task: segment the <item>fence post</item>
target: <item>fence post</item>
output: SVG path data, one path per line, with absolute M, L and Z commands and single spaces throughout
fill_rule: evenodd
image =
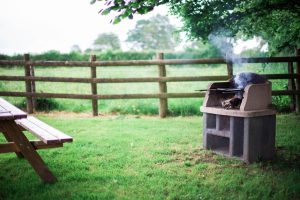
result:
M 296 62 L 296 73 L 298 76 L 296 80 L 296 88 L 299 92 L 300 88 L 300 77 L 299 79 L 300 73 L 300 62 L 298 62 L 300 61 Z M 299 115 L 300 111 L 300 95 L 298 95 L 300 94 L 296 95 L 296 113 L 298 113 Z M 297 49 L 296 52 L 296 56 L 300 57 L 300 49 Z
M 36 93 L 36 89 L 35 80 L 31 80 L 31 91 L 34 95 Z M 35 97 L 32 97 L 33 111 L 34 112 L 36 111 L 37 103 L 37 101 Z M 33 77 L 35 76 L 34 67 L 35 66 L 30 66 L 30 76 Z
M 231 62 L 227 62 L 227 74 L 230 80 L 233 76 L 233 63 Z
M 159 109 L 159 114 L 160 118 L 165 118 L 167 116 L 168 108 L 168 101 L 167 97 L 160 97 L 159 102 L 160 100 Z M 161 82 L 160 80 L 159 85 L 159 90 L 160 94 L 166 94 L 167 92 L 167 83 L 165 82 Z M 165 65 L 161 64 L 163 65 L 158 65 L 159 77 L 166 77 L 166 69 Z M 158 53 L 157 55 L 157 59 L 159 60 L 163 60 L 164 58 L 164 54 L 162 53 Z
M 30 65 L 27 64 L 27 63 L 30 59 L 30 55 L 28 54 L 24 54 L 24 59 L 25 63 L 24 67 L 25 71 L 25 77 L 31 77 L 31 74 Z M 33 112 L 33 100 L 32 96 L 27 96 L 26 98 L 27 112 L 30 114 L 34 113 Z M 31 80 L 26 80 L 25 83 L 26 93 L 32 93 L 32 89 Z
M 288 89 L 294 91 L 296 90 L 296 87 L 294 78 L 290 78 L 288 81 Z M 296 98 L 295 94 L 294 94 L 290 96 L 291 98 L 291 103 L 290 107 L 292 111 L 295 111 Z M 294 71 L 293 62 L 288 62 L 288 74 L 292 76 L 294 75 Z
M 96 70 L 96 66 L 93 66 L 93 62 L 96 61 L 96 55 L 91 55 L 90 58 L 91 74 L 91 78 L 93 79 L 97 77 Z M 98 116 L 98 103 L 97 99 L 93 98 L 92 97 L 92 102 L 93 116 Z M 91 89 L 92 95 L 97 95 L 97 83 L 91 82 Z
M 227 74 L 229 79 L 231 79 L 233 76 L 233 63 L 230 57 L 230 54 L 226 54 L 226 58 L 227 70 Z

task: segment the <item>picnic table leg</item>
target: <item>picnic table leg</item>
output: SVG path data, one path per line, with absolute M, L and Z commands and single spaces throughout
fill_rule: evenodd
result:
M 42 159 L 38 154 L 35 149 L 23 133 L 18 127 L 16 123 L 14 121 L 10 120 L 0 121 L 0 125 L 4 131 L 8 136 L 16 145 L 20 150 L 23 156 L 25 157 L 36 172 L 44 182 L 51 183 L 55 182 L 58 180 L 56 178 L 48 168 Z
M 4 131 L 2 132 L 4 136 L 8 142 L 12 142 L 14 141 L 10 138 L 9 134 Z M 16 151 L 15 154 L 16 154 L 18 158 L 24 158 L 24 157 L 20 151 Z

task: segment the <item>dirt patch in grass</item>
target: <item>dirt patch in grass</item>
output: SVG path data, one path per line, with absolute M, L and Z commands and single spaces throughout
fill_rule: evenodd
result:
M 185 156 L 185 161 L 188 161 L 195 164 L 206 162 L 204 163 L 217 163 L 217 159 L 216 158 L 217 155 L 210 151 L 208 151 L 202 148 L 197 148 L 198 149 L 194 149 L 192 152 L 188 153 L 186 157 Z M 180 156 L 177 157 L 180 159 Z
M 147 118 L 151 119 L 160 118 L 156 115 L 132 115 L 128 114 L 124 115 L 117 113 L 99 113 L 99 115 L 97 116 L 93 116 L 92 113 L 88 112 L 77 112 L 59 111 L 52 111 L 50 112 L 36 112 L 32 115 L 39 116 L 51 117 L 68 118 L 105 118 L 109 119 L 114 118 L 112 119 L 129 118 L 140 118 L 147 119 Z
M 276 150 L 275 159 L 271 161 L 265 162 L 260 163 L 263 170 L 273 170 L 278 172 L 283 171 L 294 169 L 295 170 L 299 170 L 300 168 L 300 154 L 295 152 L 292 152 L 287 149 L 283 147 L 277 147 Z
M 58 117 L 61 118 L 91 118 L 93 117 L 91 113 L 80 112 L 80 113 L 71 112 L 63 111 L 52 111 L 50 112 L 35 112 L 34 115 L 37 116 L 42 116 L 54 118 Z
M 165 160 L 165 162 L 159 162 L 155 164 L 162 165 L 172 163 L 178 163 L 183 164 L 186 166 L 192 166 L 201 163 L 216 163 L 218 162 L 216 158 L 217 154 L 216 156 L 213 152 L 205 150 L 201 148 L 195 148 L 197 149 L 192 149 L 192 150 L 188 152 L 184 152 L 176 150 L 171 151 L 167 156 L 168 156 L 168 159 Z
M 163 167 L 176 164 L 182 165 L 189 168 L 189 167 L 193 167 L 204 164 L 208 164 L 209 168 L 209 170 L 212 170 L 216 172 L 221 170 L 232 168 L 238 169 L 239 168 L 246 168 L 250 165 L 248 165 L 242 161 L 237 158 L 228 157 L 214 153 L 213 151 L 206 150 L 202 148 L 193 148 L 193 149 L 182 151 L 175 149 L 171 151 L 168 153 L 163 153 L 160 155 L 165 155 L 164 160 L 163 158 L 161 162 L 156 162 L 157 167 L 158 166 Z

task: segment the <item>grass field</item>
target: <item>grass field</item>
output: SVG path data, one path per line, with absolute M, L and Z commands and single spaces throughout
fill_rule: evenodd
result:
M 113 113 L 143 115 L 154 115 L 158 113 L 158 99 L 136 99 L 128 100 L 102 100 L 98 101 L 100 113 Z M 107 67 L 97 68 L 98 78 L 139 77 L 158 77 L 158 71 L 156 66 L 141 66 L 137 67 Z M 98 94 L 115 94 L 154 93 L 158 93 L 158 83 L 133 83 L 111 84 L 103 83 L 105 84 L 98 84 Z M 167 76 L 196 76 L 219 75 L 227 75 L 226 69 L 225 65 L 186 65 L 182 66 L 167 66 Z M 91 92 L 90 84 L 76 83 L 60 83 L 38 82 L 36 84 L 37 92 L 57 93 L 90 94 Z M 63 110 L 75 112 L 91 112 L 91 100 L 58 99 L 40 101 L 43 109 L 51 109 L 63 111 Z M 184 99 L 169 99 L 169 108 L 170 114 L 174 116 L 199 115 L 199 108 L 202 103 L 203 99 L 199 98 L 188 98 Z M 36 67 L 35 72 L 36 76 L 71 77 L 90 77 L 90 72 L 89 68 L 73 67 Z M 240 66 L 235 65 L 234 69 L 234 73 L 242 71 L 251 71 L 261 73 L 287 73 L 287 67 L 283 64 L 251 64 Z M 208 82 L 174 82 L 168 84 L 168 92 L 184 92 L 186 93 L 193 92 L 198 89 L 206 89 Z M 14 91 L 25 92 L 25 87 L 24 82 L 1 81 L 0 84 L 0 91 Z M 289 97 L 273 97 L 273 103 L 282 111 L 289 107 Z M 24 75 L 24 70 L 22 67 L 14 68 L 2 68 L 0 70 L 0 75 Z M 287 89 L 287 80 L 272 80 L 273 89 Z M 25 107 L 25 98 L 8 97 L 7 99 L 20 107 Z
M 15 154 L 1 154 L 0 165 L 0 199 L 31 199 L 140 199 L 261 199 L 300 199 L 300 150 L 299 123 L 300 117 L 295 115 L 281 115 L 277 116 L 276 151 L 276 159 L 271 162 L 265 162 L 248 165 L 234 159 L 227 159 L 202 149 L 202 117 L 175 117 L 162 120 L 154 117 L 110 116 L 93 118 L 76 115 L 38 115 L 37 117 L 74 137 L 74 142 L 58 149 L 40 150 L 40 154 L 59 180 L 56 184 L 42 184 L 26 160 L 16 158 Z M 2 135 L 0 135 L 0 141 L 4 141 Z

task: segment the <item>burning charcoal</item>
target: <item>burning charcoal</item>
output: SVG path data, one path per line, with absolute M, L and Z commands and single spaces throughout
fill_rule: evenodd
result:
M 234 97 L 221 102 L 223 108 L 228 109 L 240 108 L 239 107 L 240 105 L 242 101 L 243 100 L 235 96 Z
M 221 103 L 223 108 L 228 109 L 239 108 L 241 102 L 243 97 L 243 92 L 246 86 L 250 84 L 259 84 L 266 83 L 267 79 L 265 77 L 255 73 L 249 72 L 241 72 L 243 73 L 239 73 L 235 76 L 233 78 L 230 82 L 231 82 L 233 88 L 237 89 L 241 89 L 239 90 L 237 90 L 234 97 L 223 101 Z

